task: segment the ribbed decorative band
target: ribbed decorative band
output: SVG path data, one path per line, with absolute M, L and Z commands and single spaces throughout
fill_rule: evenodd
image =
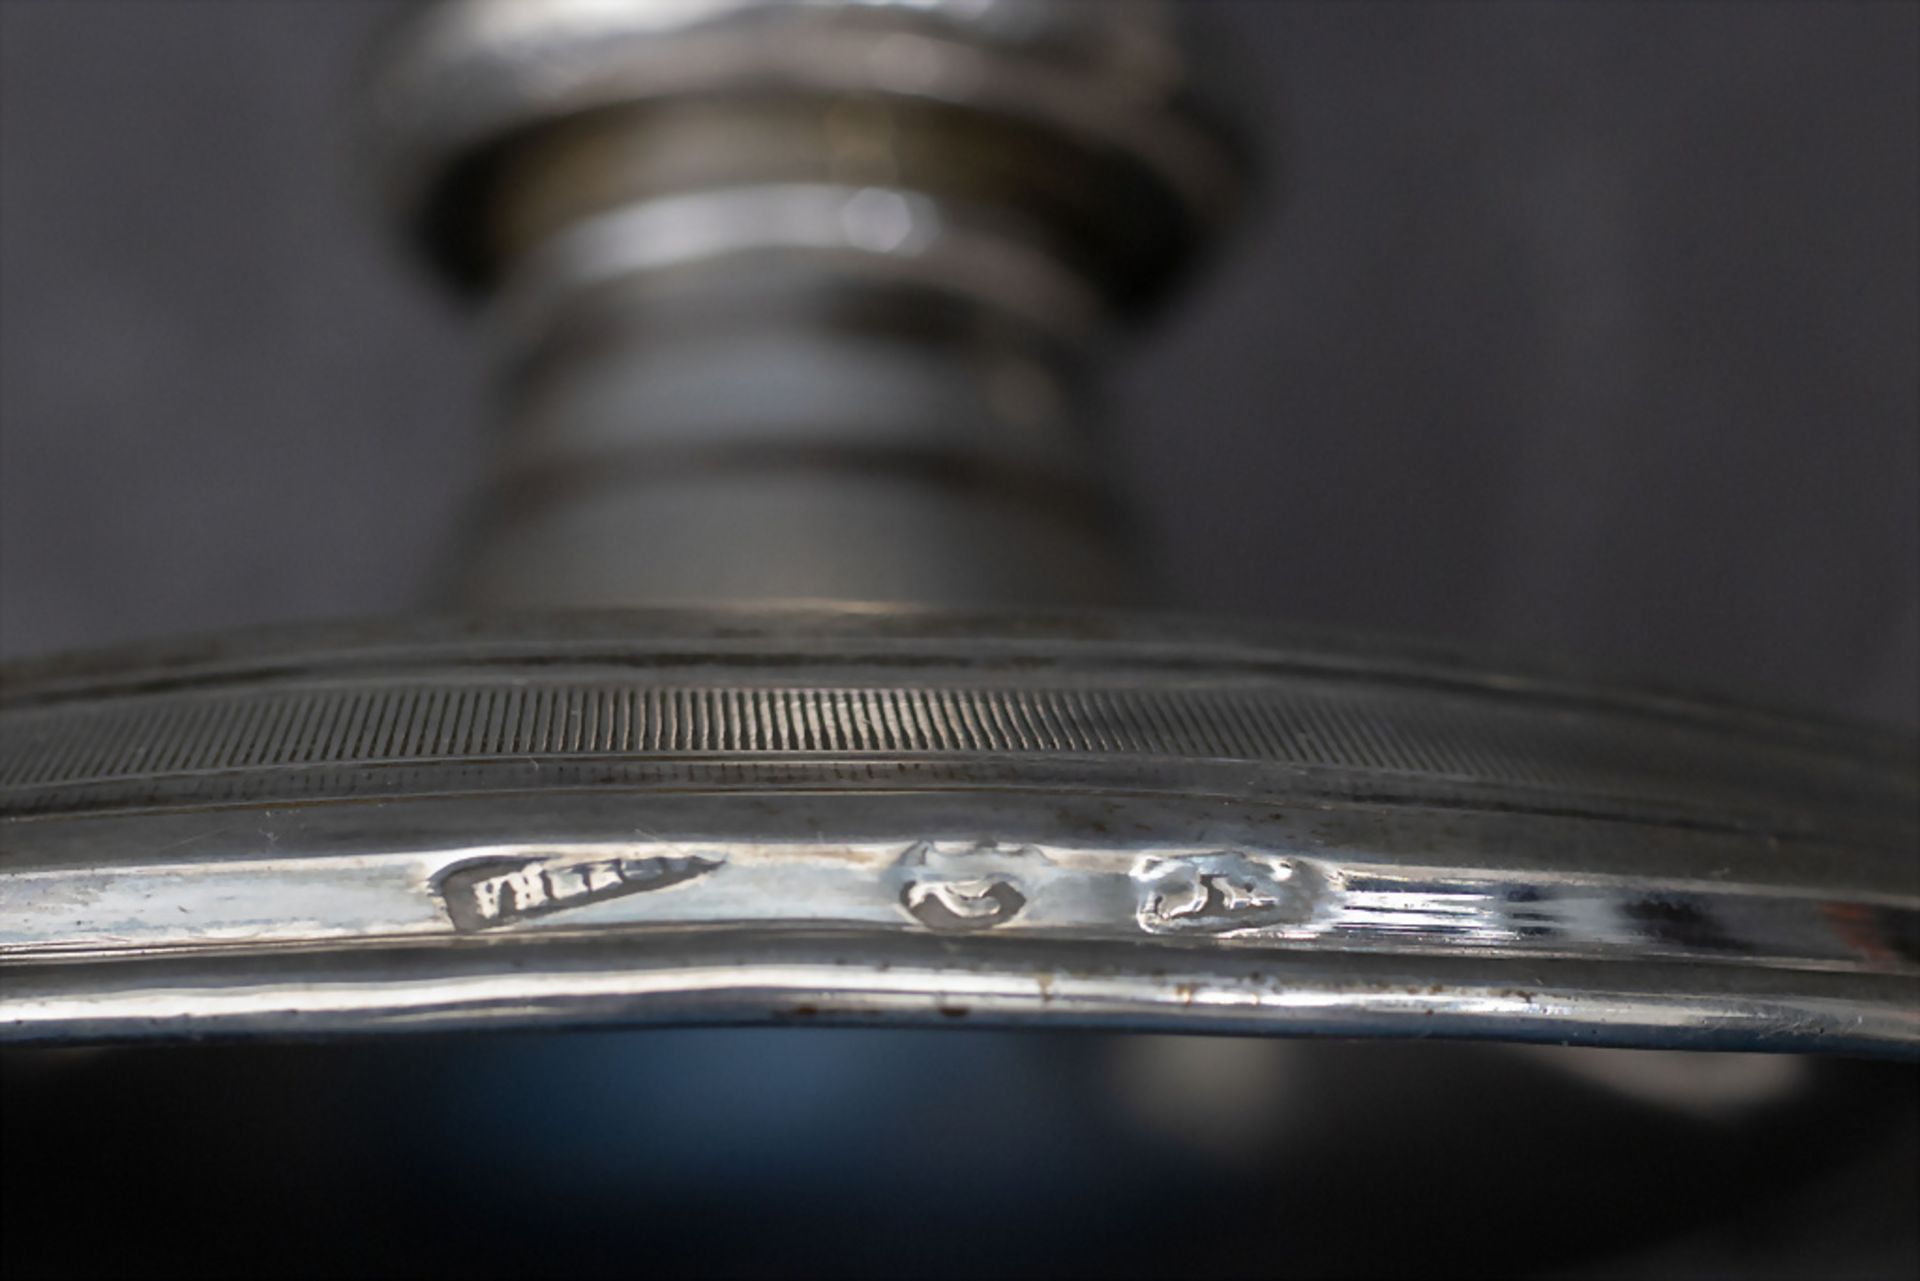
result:
M 1484 698 L 1301 680 L 1208 685 L 894 686 L 885 687 L 728 686 L 389 678 L 291 688 L 200 689 L 23 709 L 0 717 L 0 814 L 72 808 L 79 788 L 99 804 L 127 804 L 142 787 L 172 777 L 262 771 L 282 776 L 276 785 L 238 789 L 247 796 L 326 794 L 319 776 L 298 782 L 299 767 L 650 757 L 778 758 L 1023 755 L 1224 760 L 1432 777 L 1462 782 L 1622 797 L 1662 797 L 1683 786 L 1689 798 L 1777 810 L 1788 778 L 1796 805 L 1835 803 L 1885 787 L 1877 772 L 1790 749 L 1732 742 L 1724 735 L 1671 725 L 1654 734 L 1637 719 L 1558 715 Z

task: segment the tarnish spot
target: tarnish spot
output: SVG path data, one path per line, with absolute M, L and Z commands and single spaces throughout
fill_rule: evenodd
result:
M 901 907 L 920 924 L 941 932 L 975 931 L 995 927 L 1015 918 L 1025 907 L 1029 898 L 1024 880 L 1048 861 L 1032 846 L 1002 850 L 992 841 L 956 846 L 920 841 L 906 850 L 895 865 Z
M 1132 874 L 1137 886 L 1137 921 L 1149 933 L 1223 933 L 1303 921 L 1312 911 L 1311 873 L 1290 861 L 1229 851 L 1197 855 L 1142 858 Z
M 453 924 L 462 931 L 481 930 L 583 906 L 587 904 L 662 889 L 703 876 L 724 864 L 724 857 L 690 856 L 585 859 L 563 856 L 540 859 L 490 859 L 459 865 L 441 874 L 436 884 Z

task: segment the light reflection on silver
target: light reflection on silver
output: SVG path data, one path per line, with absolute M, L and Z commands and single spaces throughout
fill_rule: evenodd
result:
M 0 730 L 0 1037 L 45 1041 L 536 1023 L 766 1021 L 797 1017 L 1262 1032 L 1480 1037 L 1673 1048 L 1920 1054 L 1912 746 L 1885 734 L 1410 653 L 1115 615 L 1001 617 L 873 608 L 611 612 L 309 628 L 8 668 Z
M 1335 808 L 1280 772 L 1231 801 L 1203 767 L 1184 774 L 1136 761 L 1108 767 L 1105 800 L 1082 784 L 1075 800 L 1047 782 L 1063 765 L 1043 756 L 993 793 L 945 791 L 934 772 L 909 785 L 841 770 L 835 790 L 655 791 L 642 787 L 13 818 L 0 831 L 8 861 L 0 886 L 0 1036 L 29 1040 L 527 1022 L 779 1019 L 798 1006 L 857 1021 L 1053 1022 L 1208 1030 L 1503 1036 L 1607 1043 L 1912 1053 L 1920 1040 L 1920 962 L 1873 946 L 1860 921 L 1912 922 L 1920 895 L 1714 884 L 1698 868 L 1754 860 L 1761 846 L 1736 834 L 1690 836 L 1691 858 L 1590 847 L 1581 866 L 1489 862 L 1492 839 L 1530 824 L 1416 808 L 1376 815 L 1359 844 L 1326 823 Z M 482 920 L 448 902 L 448 872 L 466 867 L 579 890 Z M 1452 866 L 1411 865 L 1405 852 L 1450 842 Z M 1221 891 L 1168 900 L 1169 886 L 1204 886 L 1228 880 Z M 539 840 L 500 843 L 497 833 L 532 826 Z M 1647 902 L 1685 905 L 1687 913 L 1646 914 Z M 594 867 L 635 869 L 634 876 L 588 878 Z M 1200 927 L 1156 935 L 1155 918 Z M 1535 932 L 1511 926 L 1517 903 Z
M 1680 1040 L 1711 1049 L 1764 1021 L 1773 1048 L 1884 1052 L 1920 1037 L 1916 1017 L 1870 995 L 1814 995 L 1804 983 L 1791 999 L 1717 996 L 1710 1002 L 1640 980 L 1609 992 L 1554 990 L 1551 966 L 1539 990 L 1515 990 L 1493 970 L 1465 971 L 1443 965 L 1385 971 L 1354 958 L 1284 958 L 1229 976 L 1202 955 L 1151 956 L 1093 969 L 1059 968 L 1072 951 L 891 947 L 833 935 L 739 938 L 681 935 L 664 947 L 635 940 L 559 941 L 540 947 L 426 954 L 308 955 L 277 979 L 261 958 L 155 958 L 144 967 L 42 966 L 12 976 L 4 1008 L 10 1040 L 125 1038 L 165 1030 L 174 1035 L 273 1033 L 621 1021 L 756 1022 L 800 1015 L 862 1023 L 970 1020 L 979 1025 L 1015 1025 L 1041 1018 L 1057 1024 L 1238 1032 L 1285 1031 L 1342 1035 L 1398 1035 L 1422 1025 L 1433 1035 L 1494 1034 L 1520 1039 Z M 1412 979 L 1417 972 L 1442 977 L 1425 988 Z
M 467 928 L 445 910 L 447 871 L 473 866 L 582 885 L 580 894 L 502 916 L 498 928 L 516 933 L 633 927 L 835 923 L 893 930 L 929 927 L 898 912 L 937 898 L 967 929 L 990 924 L 999 933 L 1085 937 L 1202 936 L 1210 945 L 1252 948 L 1303 945 L 1415 955 L 1491 953 L 1508 956 L 1721 956 L 1741 963 L 1920 976 L 1920 963 L 1896 957 L 1874 960 L 1819 932 L 1819 907 L 1776 894 L 1772 914 L 1748 911 L 1754 892 L 1641 876 L 1565 878 L 1553 872 L 1397 871 L 1392 878 L 1425 889 L 1353 889 L 1387 880 L 1389 851 L 1327 850 L 1308 860 L 1295 853 L 1298 829 L 1274 823 L 1264 838 L 1290 850 L 1287 858 L 1166 845 L 1185 824 L 1178 804 L 1136 802 L 1125 809 L 1139 832 L 1127 844 L 950 842 L 881 838 L 846 805 L 810 802 L 820 824 L 837 815 L 845 835 L 781 841 L 741 828 L 724 837 L 726 802 L 646 806 L 656 828 L 677 812 L 698 825 L 678 840 L 570 840 L 557 834 L 534 843 L 436 846 L 372 853 L 353 848 L 354 814 L 288 812 L 267 828 L 200 822 L 159 858 L 115 860 L 111 866 L 58 867 L 58 823 L 16 828 L 0 926 L 0 956 L 204 946 L 225 943 L 321 944 L 334 940 L 451 935 Z M 1725 942 L 1674 940 L 1635 923 L 1634 906 L 1661 895 L 1687 898 L 1703 915 L 1753 926 Z M 664 894 L 636 881 L 596 896 L 576 871 L 600 866 L 698 869 L 702 879 Z M 73 824 L 89 849 L 133 855 L 162 821 L 103 818 Z M 1529 937 L 1506 922 L 1508 901 L 1559 898 L 1553 926 Z M 1010 795 L 1001 802 L 1001 830 L 1044 834 L 1052 823 L 1042 806 Z M 950 830 L 962 820 L 953 803 L 910 801 L 906 829 Z M 1853 897 L 1895 915 L 1920 912 L 1920 896 Z M 1243 869 L 1277 866 L 1288 874 L 1256 885 Z M 35 846 L 48 850 L 53 866 L 33 867 Z M 1000 910 L 989 910 L 998 884 L 1010 894 Z M 619 822 L 615 804 L 597 821 Z M 1469 876 L 1485 888 L 1462 892 Z
M 1786 1100 L 1807 1087 L 1813 1075 L 1807 1059 L 1799 1056 L 1739 1053 L 1703 1055 L 1674 1051 L 1569 1047 L 1512 1046 L 1508 1051 L 1524 1056 L 1536 1064 L 1626 1099 L 1704 1120 L 1731 1121 Z
M 1254 1160 L 1284 1141 L 1286 1131 L 1316 1107 L 1300 1063 L 1303 1049 L 1298 1043 L 1272 1039 L 1141 1036 L 1114 1042 L 1107 1058 L 1108 1083 L 1119 1104 L 1144 1128 L 1216 1161 L 1231 1163 Z
M 1205 223 L 1223 221 L 1241 189 L 1237 166 L 1210 130 L 1185 117 L 1185 98 L 1196 89 L 1163 5 L 1146 0 L 997 0 L 869 0 L 812 4 L 762 0 L 672 0 L 667 4 L 593 0 L 532 4 L 519 0 L 463 0 L 431 7 L 398 32 L 367 94 L 375 166 L 401 208 L 417 203 L 431 178 L 495 136 L 598 108 L 695 94 L 775 90 L 821 95 L 885 95 L 932 100 L 1022 118 L 1122 153 L 1136 155 L 1182 195 Z
M 865 272 L 898 282 L 923 283 L 1022 318 L 1044 332 L 1082 342 L 1098 333 L 1103 309 L 1095 293 L 1050 256 L 1001 234 L 986 234 L 955 223 L 952 210 L 917 192 L 823 184 L 778 184 L 699 191 L 661 197 L 590 216 L 556 234 L 516 268 L 497 305 L 509 341 L 532 344 L 579 295 L 646 275 L 763 255 L 802 253 L 839 255 L 835 270 L 852 279 Z

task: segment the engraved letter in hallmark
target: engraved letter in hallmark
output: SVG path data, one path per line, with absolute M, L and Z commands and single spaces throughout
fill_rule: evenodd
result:
M 1132 874 L 1138 886 L 1137 920 L 1150 933 L 1226 933 L 1305 920 L 1312 908 L 1311 875 L 1286 860 L 1259 858 L 1234 851 L 1196 855 L 1144 858 Z
M 722 865 L 722 857 L 680 856 L 588 859 L 557 854 L 550 857 L 521 860 L 488 859 L 459 865 L 443 873 L 436 883 L 455 927 L 464 931 L 481 930 L 605 900 L 661 889 L 700 877 Z
M 1021 873 L 1036 871 L 1047 862 L 1038 851 L 1026 846 L 1002 851 L 993 841 L 954 846 L 922 841 L 908 848 L 894 866 L 900 906 L 921 925 L 943 932 L 989 929 L 1013 919 L 1025 908 L 1028 900 Z

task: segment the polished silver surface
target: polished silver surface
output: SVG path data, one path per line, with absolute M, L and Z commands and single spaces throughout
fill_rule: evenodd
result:
M 1205 98 L 1178 9 L 1154 3 L 852 2 L 529 3 L 453 0 L 407 14 L 371 61 L 363 100 L 368 162 L 399 223 L 476 302 L 508 387 L 506 434 L 445 601 L 474 609 L 808 598 L 1023 607 L 1145 604 L 1148 592 L 1098 448 L 1098 368 L 1128 330 L 1154 315 L 1242 204 L 1247 167 Z
M 1911 1055 L 1920 1050 L 1920 921 L 1913 746 L 1869 731 L 1370 646 L 1093 615 L 1022 619 L 873 609 L 595 614 L 304 630 L 10 669 L 0 727 L 0 1027 L 13 1040 L 61 1040 L 535 1023 L 785 1021 L 1038 1023 L 1197 1030 L 1484 1037 L 1597 1044 Z
M 1096 614 L 935 614 L 897 606 L 516 616 L 499 607 L 688 598 L 844 597 L 1056 606 L 1135 593 L 1099 473 L 1092 370 L 1123 327 L 1148 315 L 1231 206 L 1239 178 L 1156 8 L 1027 0 L 477 2 L 442 6 L 399 37 L 375 113 L 402 214 L 470 288 L 502 353 L 508 431 L 456 594 L 478 618 L 282 631 L 30 664 L 0 673 L 0 1039 L 8 1040 L 9 1145 L 29 1194 L 7 1193 L 69 1273 L 91 1207 L 134 1206 L 118 1238 L 171 1243 L 202 1273 L 251 1228 L 258 1256 L 326 1271 L 530 1272 L 791 1271 L 823 1240 L 880 1266 L 1078 1275 L 1108 1257 L 1137 1272 L 1398 1271 L 1381 1260 L 1467 1258 L 1494 1274 L 1591 1251 L 1565 1207 L 1606 1206 L 1608 1251 L 1727 1206 L 1819 1177 L 1824 1152 L 1863 1147 L 1914 1069 L 1816 1058 L 1920 1054 L 1914 745 L 1870 731 L 1371 643 Z M 925 1037 L 918 1029 L 983 1026 L 1250 1035 Z M 649 1029 L 620 1037 L 362 1035 L 584 1025 Z M 863 1142 L 887 1158 L 864 1183 L 844 1173 Z M 651 1030 L 709 1023 L 781 1024 L 777 1033 Z M 488 1192 L 464 1218 L 446 1173 Z M 756 1268 L 725 1249 L 747 1237 L 772 1243 Z M 1070 1222 L 1080 1241 L 1047 1254 L 1033 1244 Z M 239 1196 L 207 1194 L 223 1163 Z
M 853 279 L 868 274 L 896 286 L 918 286 L 1008 316 L 1065 343 L 1089 342 L 1102 324 L 1103 302 L 1088 285 L 1042 249 L 991 227 L 968 227 L 967 210 L 947 208 L 924 192 L 821 182 L 732 186 L 658 197 L 583 218 L 542 243 L 516 272 L 500 305 L 506 326 L 535 338 L 558 322 L 557 313 L 576 295 L 654 273 L 682 271 L 762 254 L 811 253 L 832 259 L 836 273 Z
M 1203 225 L 1229 218 L 1242 182 L 1240 166 L 1203 101 L 1206 88 L 1179 33 L 1181 14 L 1158 0 L 852 0 L 644 0 L 550 0 L 450 0 L 427 6 L 398 25 L 369 71 L 365 105 L 372 167 L 405 217 L 430 219 L 448 176 L 503 140 L 598 111 L 698 97 L 753 96 L 937 105 L 1064 137 L 1085 152 L 1112 152 L 1145 169 Z

